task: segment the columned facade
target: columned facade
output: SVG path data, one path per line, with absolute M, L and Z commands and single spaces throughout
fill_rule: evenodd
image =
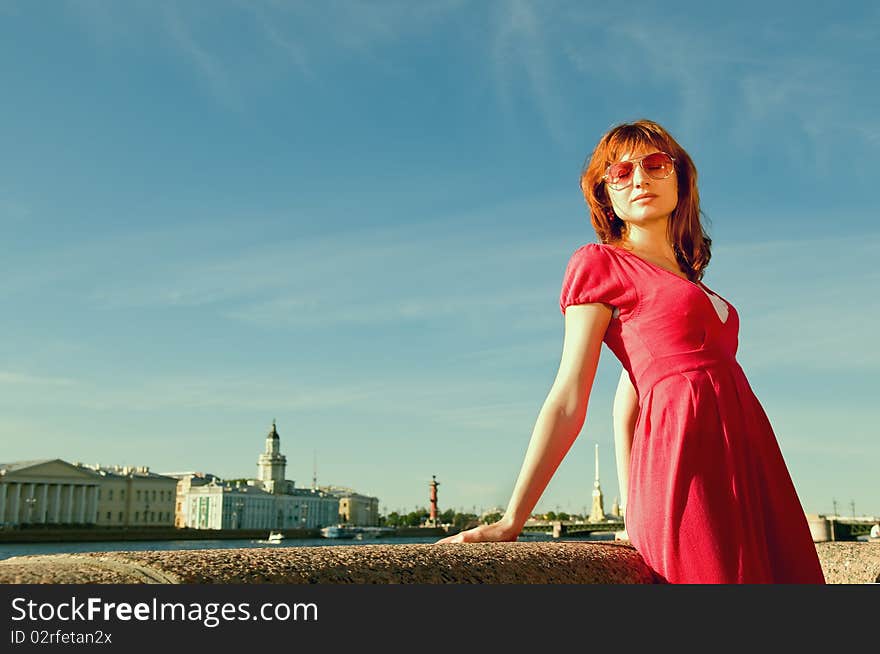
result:
M 27 525 L 66 524 L 86 525 L 95 523 L 94 499 L 97 495 L 100 479 L 95 475 L 63 461 L 57 459 L 0 464 L 0 525 L 15 527 Z
M 12 498 L 10 509 L 10 514 L 7 518 L 7 523 L 15 525 L 20 524 L 19 515 L 20 501 L 22 486 L 20 483 L 14 483 L 10 486 Z
M 41 524 L 47 524 L 48 508 L 48 492 L 49 484 L 44 483 L 39 485 L 39 515 L 37 522 Z
M 98 484 L 94 483 L 79 484 L 75 483 L 23 482 L 2 480 L 0 484 L 0 525 L 47 524 L 93 524 L 96 520 L 95 514 Z
M 54 484 L 54 495 L 52 517 L 51 522 L 57 524 L 59 521 L 61 505 L 61 484 Z
M 66 497 L 63 523 L 72 523 L 73 519 L 74 488 L 74 484 L 65 484 Z

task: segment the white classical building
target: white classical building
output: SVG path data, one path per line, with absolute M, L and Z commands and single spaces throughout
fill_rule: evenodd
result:
M 240 487 L 226 484 L 214 478 L 210 483 L 191 487 L 187 493 L 185 500 L 185 527 L 199 529 L 272 529 L 276 527 L 274 518 L 275 500 L 273 495 L 255 487 L 250 486 Z
M 215 476 L 202 473 L 167 473 L 181 478 L 178 487 L 178 525 L 199 529 L 288 529 L 303 528 L 312 529 L 339 523 L 339 496 L 321 489 L 297 489 L 294 481 L 285 479 L 286 457 L 280 452 L 280 437 L 274 422 L 266 438 L 264 451 L 258 458 L 256 479 L 225 482 Z
M 177 479 L 175 508 L 174 511 L 174 526 L 180 528 L 187 526 L 188 503 L 185 500 L 191 488 L 204 485 L 216 480 L 216 482 L 223 482 L 220 478 L 210 473 L 191 471 L 184 472 L 169 472 L 161 473 L 165 476 Z
M 102 479 L 96 472 L 83 469 L 59 459 L 46 459 L 0 464 L 0 525 L 17 527 L 23 525 L 94 525 L 97 521 L 99 491 Z
M 295 489 L 290 493 L 282 494 L 269 493 L 255 485 L 247 484 L 225 484 L 216 480 L 207 484 L 190 488 L 186 496 L 185 527 L 200 529 L 293 529 L 302 528 L 311 529 L 336 524 L 339 520 L 339 500 L 335 496 L 319 491 Z

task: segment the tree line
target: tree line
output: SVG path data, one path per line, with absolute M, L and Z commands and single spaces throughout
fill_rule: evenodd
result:
M 468 529 L 481 523 L 486 524 L 499 520 L 503 515 L 499 512 L 485 514 L 481 517 L 473 513 L 462 513 L 449 509 L 437 515 L 439 523 L 445 525 L 449 524 L 461 529 Z M 379 520 L 380 526 L 399 527 L 418 527 L 426 523 L 430 515 L 429 511 L 425 508 L 420 508 L 405 514 L 394 511 L 386 515 L 380 516 Z M 556 521 L 583 520 L 582 516 L 569 514 L 565 512 L 558 512 L 551 511 L 543 514 L 536 514 L 531 517 L 539 520 Z

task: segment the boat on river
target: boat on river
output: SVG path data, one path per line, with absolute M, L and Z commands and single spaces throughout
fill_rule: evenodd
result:
M 348 525 L 341 524 L 321 528 L 320 533 L 323 538 L 344 539 L 353 539 L 357 537 L 360 532 L 359 528 Z
M 395 529 L 390 527 L 359 527 L 356 539 L 361 540 L 377 539 L 395 535 Z
M 271 532 L 267 538 L 267 542 L 272 543 L 280 543 L 284 538 L 283 534 L 279 532 Z

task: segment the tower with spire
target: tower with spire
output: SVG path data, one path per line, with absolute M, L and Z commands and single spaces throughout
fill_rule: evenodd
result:
M 276 428 L 275 420 L 273 419 L 272 427 L 265 440 L 265 452 L 259 455 L 258 464 L 257 478 L 262 484 L 263 488 L 268 492 L 277 494 L 283 492 L 286 468 L 286 457 L 280 453 L 280 437 Z
M 317 458 L 316 451 L 313 451 L 313 467 L 312 490 L 313 492 L 317 491 L 318 487 L 317 482 Z
M 589 518 L 589 522 L 604 522 L 606 518 L 604 511 L 603 497 L 600 484 L 599 475 L 599 457 L 598 452 L 599 446 L 596 442 L 595 449 L 595 475 L 594 488 L 592 492 L 592 505 Z

